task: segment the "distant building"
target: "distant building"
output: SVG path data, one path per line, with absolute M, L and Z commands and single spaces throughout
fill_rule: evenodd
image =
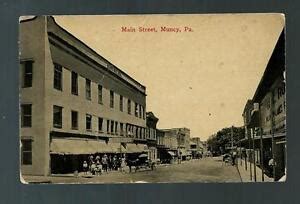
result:
M 154 112 L 147 112 L 146 115 L 147 134 L 147 145 L 148 147 L 149 159 L 154 160 L 158 159 L 157 158 L 157 147 L 156 149 L 157 143 L 157 127 L 156 129 L 157 122 L 160 120 L 152 113 Z
M 182 157 L 183 161 L 184 160 L 189 156 L 192 154 L 188 151 L 190 148 L 190 130 L 187 128 L 172 128 L 170 129 L 161 129 L 162 132 L 164 132 L 164 136 L 165 146 L 170 149 L 169 150 L 170 154 L 174 154 L 175 157 Z
M 53 17 L 40 16 L 32 19 L 21 21 L 20 26 L 20 101 L 21 109 L 20 116 L 21 126 L 20 130 L 21 150 L 21 170 L 23 174 L 40 175 L 48 175 L 52 173 L 64 173 L 79 170 L 83 161 L 90 154 L 121 154 L 125 153 L 133 154 L 147 151 L 147 140 L 156 140 L 151 132 L 147 138 L 146 117 L 146 88 L 141 84 L 94 51 L 56 23 Z
M 190 138 L 190 151 L 193 159 L 194 158 L 198 158 L 202 157 L 203 153 L 203 144 L 199 137 L 192 137 L 194 138 Z

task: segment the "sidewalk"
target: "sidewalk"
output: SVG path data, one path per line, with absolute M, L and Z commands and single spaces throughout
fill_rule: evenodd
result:
M 254 179 L 254 166 L 252 162 L 251 164 L 252 176 L 252 180 L 250 177 L 250 162 L 247 161 L 247 171 L 245 168 L 245 160 L 242 159 L 242 163 L 241 164 L 241 159 L 237 159 L 237 167 L 241 177 L 242 182 L 255 182 Z M 264 181 L 262 181 L 262 171 L 259 167 L 255 166 L 256 168 L 256 182 L 273 182 L 273 178 L 271 178 L 264 174 Z

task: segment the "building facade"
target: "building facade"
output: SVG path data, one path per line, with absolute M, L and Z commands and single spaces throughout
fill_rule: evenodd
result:
M 190 138 L 190 153 L 191 151 L 192 158 L 201 158 L 203 154 L 203 144 L 199 137 L 192 137 L 194 138 Z
M 285 85 L 285 40 L 284 29 L 280 36 L 272 54 L 262 78 L 252 99 L 247 101 L 243 113 L 245 132 L 245 137 L 241 142 L 243 146 L 251 152 L 251 154 L 248 153 L 249 160 L 257 165 L 263 166 L 265 173 L 277 180 L 285 174 L 286 162 L 286 108 Z M 273 161 L 273 168 L 269 165 L 271 158 Z
M 189 150 L 190 148 L 190 130 L 187 128 L 173 128 L 169 129 L 161 129 L 162 132 L 164 132 L 164 136 L 165 148 L 166 146 L 169 150 L 167 151 L 174 156 L 178 158 L 182 158 L 184 160 L 189 156 L 191 156 L 191 154 Z
M 157 123 L 159 120 L 152 112 L 148 112 L 146 113 L 146 117 L 147 133 L 148 131 L 147 137 L 148 155 L 149 159 L 153 161 L 156 161 L 157 159 L 157 147 L 156 149 L 157 143 L 157 129 L 156 127 Z
M 23 174 L 42 175 L 49 175 L 62 162 L 80 161 L 88 155 L 96 153 L 133 153 L 146 151 L 147 132 L 146 123 L 146 88 L 90 48 L 56 23 L 53 17 L 41 16 L 21 21 L 19 34 L 20 46 L 20 116 L 21 164 L 21 170 Z

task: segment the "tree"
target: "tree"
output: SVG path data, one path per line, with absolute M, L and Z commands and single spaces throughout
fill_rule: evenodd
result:
M 215 134 L 210 137 L 207 141 L 208 146 L 208 150 L 212 152 L 214 156 L 215 155 L 220 155 L 225 153 L 229 151 L 226 147 L 231 145 L 231 127 L 227 127 L 220 130 Z M 244 132 L 244 127 L 232 127 L 233 131 L 233 145 L 237 145 L 237 144 L 240 139 L 244 138 L 245 130 Z

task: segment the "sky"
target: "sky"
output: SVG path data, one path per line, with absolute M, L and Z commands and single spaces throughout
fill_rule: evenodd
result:
M 191 137 L 199 137 L 204 140 L 224 127 L 243 125 L 242 112 L 248 98 L 252 98 L 264 71 L 271 54 L 285 23 L 283 15 L 277 14 L 219 14 L 217 15 L 134 15 L 112 16 L 55 16 L 56 22 L 112 63 L 145 86 L 147 96 L 146 107 L 147 111 L 152 111 L 159 119 L 158 128 L 188 127 L 191 131 Z M 178 28 L 182 32 L 161 32 L 161 27 Z M 155 28 L 158 32 L 139 32 L 139 27 L 148 28 Z M 135 28 L 137 32 L 122 32 L 122 27 Z M 185 27 L 191 28 L 192 32 L 184 32 Z

